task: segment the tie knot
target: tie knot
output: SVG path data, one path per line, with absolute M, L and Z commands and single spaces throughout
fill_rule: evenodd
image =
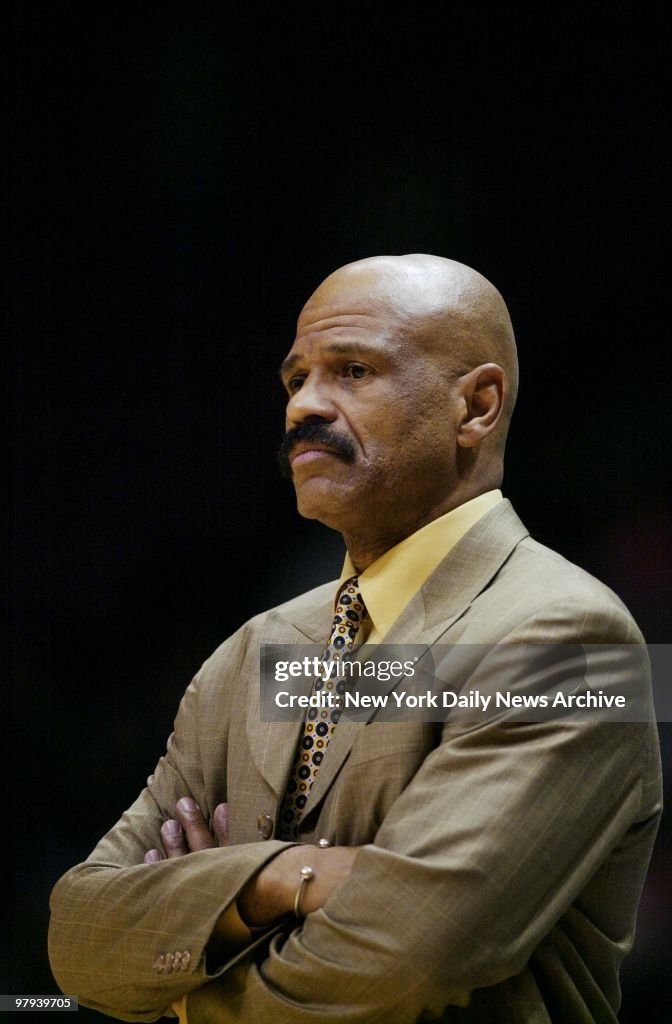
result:
M 359 587 L 359 579 L 357 575 L 343 583 L 337 597 L 335 612 L 328 648 L 328 653 L 332 655 L 337 653 L 350 651 L 353 647 L 363 620 L 367 613 L 366 608 Z

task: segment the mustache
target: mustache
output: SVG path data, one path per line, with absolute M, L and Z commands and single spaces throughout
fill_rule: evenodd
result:
M 301 442 L 315 442 L 322 445 L 338 455 L 347 463 L 352 463 L 355 458 L 355 446 L 349 437 L 340 433 L 324 423 L 305 423 L 294 427 L 285 434 L 277 453 L 277 459 L 281 474 L 291 480 L 292 474 L 289 458 L 294 447 Z

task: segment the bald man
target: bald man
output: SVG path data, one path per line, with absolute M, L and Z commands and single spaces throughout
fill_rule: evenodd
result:
M 475 271 L 450 260 L 414 255 L 363 260 L 332 273 L 305 305 L 281 373 L 288 398 L 281 464 L 294 482 L 299 511 L 342 532 L 347 550 L 342 577 L 248 622 L 207 660 L 184 695 L 168 747 L 146 789 L 88 858 L 61 879 L 53 895 L 50 948 L 55 978 L 85 1004 L 126 1020 L 152 1020 L 166 1012 L 194 1024 L 202 1022 L 549 1022 L 615 1022 L 620 1000 L 618 968 L 633 939 L 635 913 L 661 809 L 660 766 L 653 720 L 606 722 L 599 717 L 522 720 L 511 711 L 480 719 L 452 714 L 390 721 L 373 709 L 351 721 L 316 705 L 290 721 L 267 721 L 260 704 L 260 648 L 321 644 L 328 672 L 302 684 L 306 702 L 337 679 L 362 646 L 416 645 L 431 656 L 436 678 L 453 693 L 544 693 L 550 679 L 573 679 L 576 650 L 592 689 L 612 695 L 628 690 L 649 706 L 646 658 L 627 656 L 643 647 L 636 625 L 614 593 L 531 538 L 501 493 L 504 447 L 517 387 L 517 358 L 509 315 L 498 291 Z M 527 651 L 525 658 L 494 663 L 491 651 Z

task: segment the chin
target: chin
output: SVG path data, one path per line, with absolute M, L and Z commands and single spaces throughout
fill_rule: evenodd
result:
M 352 506 L 353 497 L 350 488 L 346 498 L 342 488 L 338 488 L 331 481 L 321 478 L 318 480 L 306 481 L 299 486 L 295 485 L 298 512 L 304 518 L 316 520 L 331 528 L 342 531 L 343 524 L 347 521 L 348 511 Z

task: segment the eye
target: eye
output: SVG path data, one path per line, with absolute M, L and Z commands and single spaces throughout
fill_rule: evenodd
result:
M 300 390 L 305 379 L 306 374 L 297 374 L 288 379 L 286 383 L 286 388 L 289 393 L 293 394 Z
M 358 380 L 363 378 L 370 372 L 368 367 L 359 363 L 349 363 L 345 368 L 345 375 L 353 379 Z

